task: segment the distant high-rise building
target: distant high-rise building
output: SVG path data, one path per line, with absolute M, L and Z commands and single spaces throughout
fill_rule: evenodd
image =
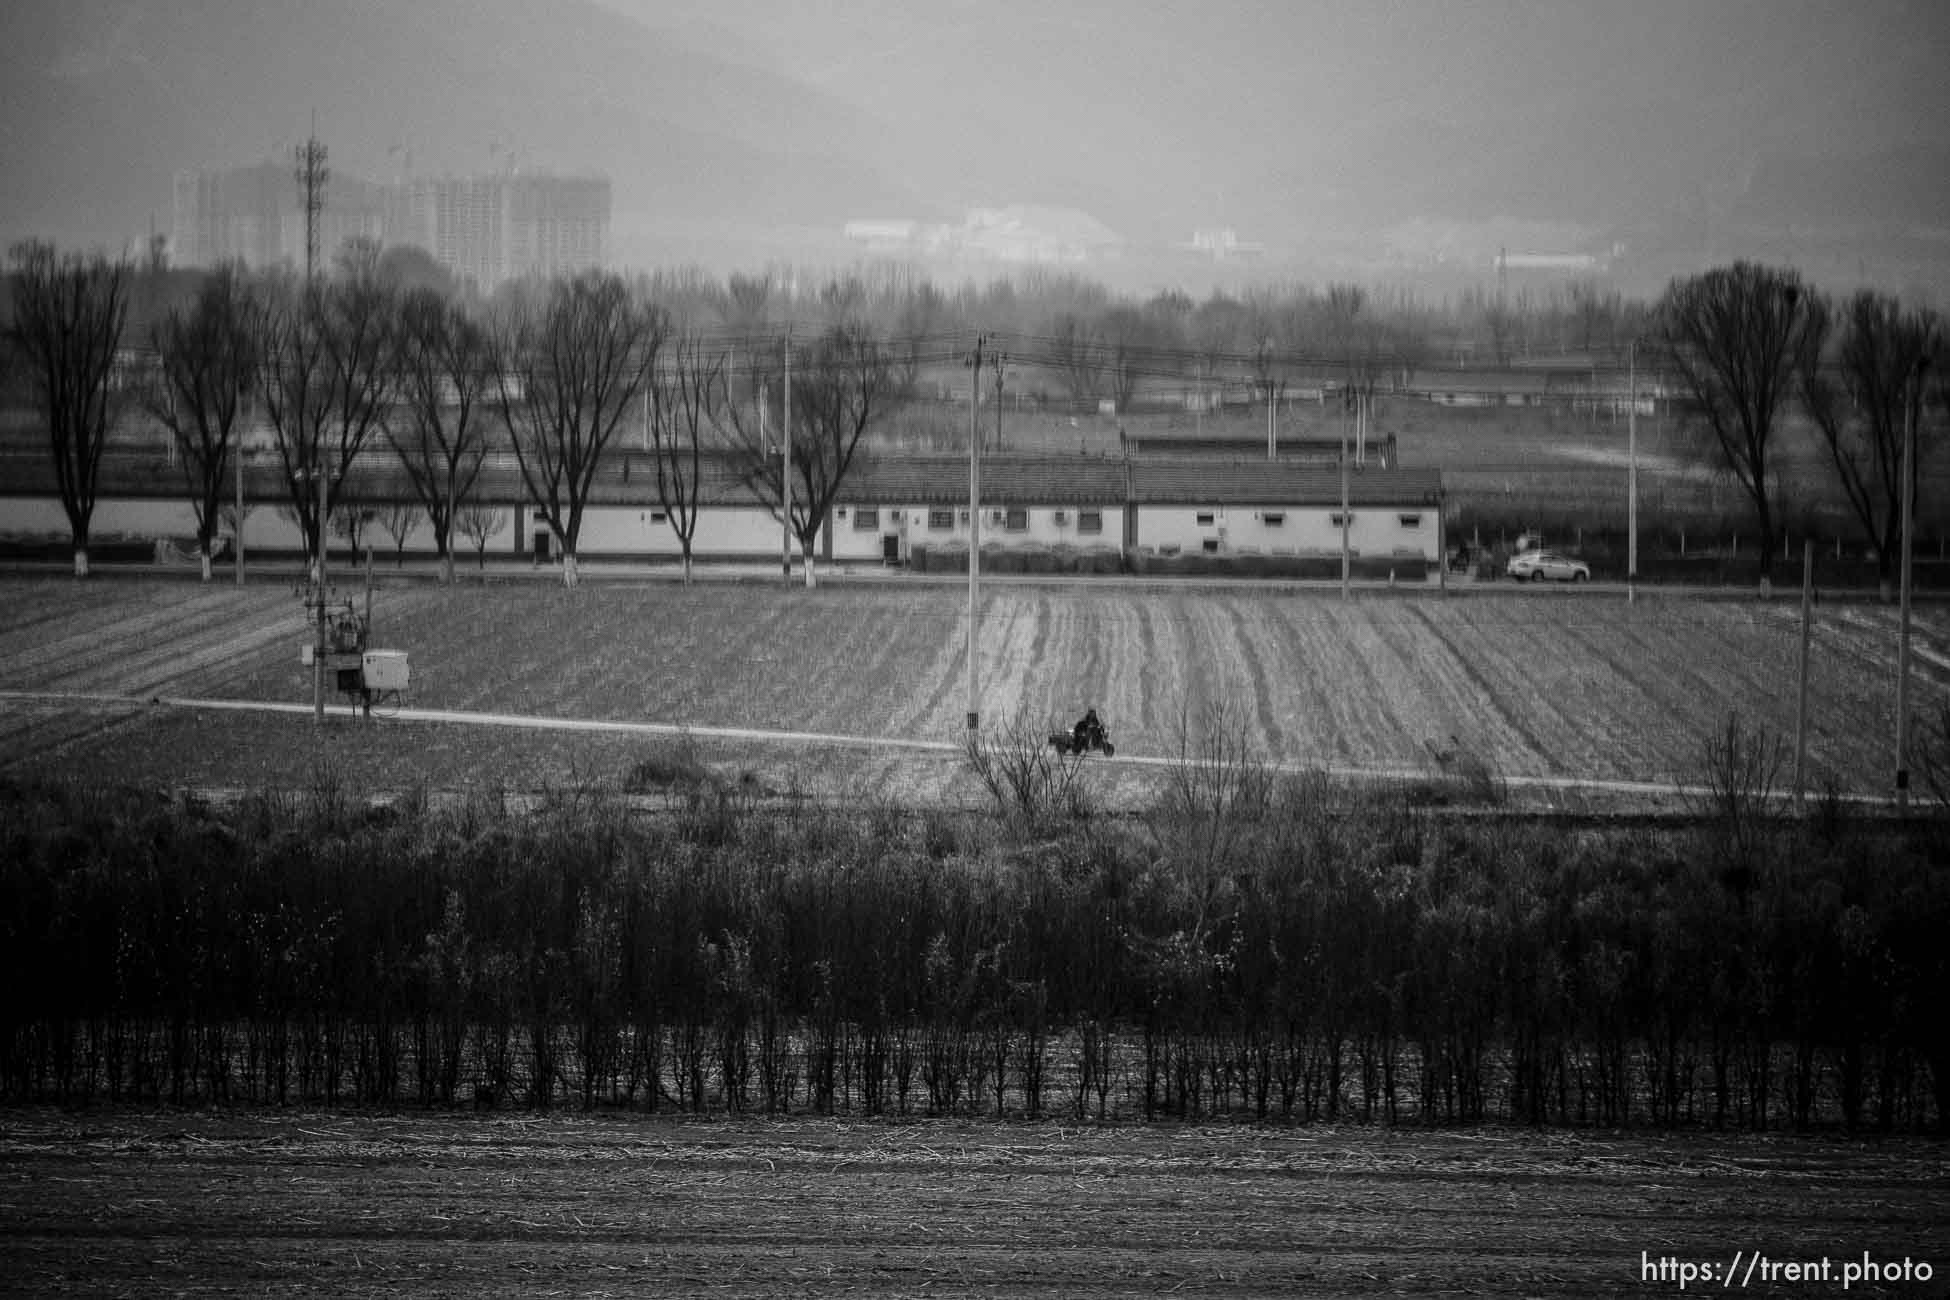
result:
M 253 269 L 276 265 L 285 259 L 284 219 L 298 210 L 290 168 L 269 162 L 255 166 L 218 171 L 178 171 L 174 178 L 171 245 L 173 262 L 185 266 L 213 266 L 222 262 L 240 260 Z
M 419 244 L 459 279 L 470 280 L 483 290 L 533 273 L 546 277 L 603 267 L 611 207 L 611 185 L 605 176 L 502 175 L 411 179 L 395 188 L 387 242 Z
M 426 249 L 440 265 L 484 291 L 532 273 L 547 277 L 603 267 L 612 201 L 610 181 L 602 176 L 553 176 L 539 173 L 408 179 L 388 186 L 333 175 L 320 216 L 320 247 L 328 261 L 348 238 L 363 237 L 389 244 L 416 244 Z M 172 249 L 177 265 L 206 266 L 233 259 L 255 268 L 301 263 L 305 242 L 303 218 L 291 169 L 279 163 L 222 171 L 180 171 L 175 178 Z

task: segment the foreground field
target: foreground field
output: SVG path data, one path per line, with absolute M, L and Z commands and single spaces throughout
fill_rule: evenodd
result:
M 1458 596 L 1367 594 L 1345 604 L 1329 592 L 1000 586 L 985 596 L 980 697 L 986 721 L 1062 725 L 1095 704 L 1126 756 L 1173 754 L 1183 712 L 1223 704 L 1257 752 L 1276 762 L 1359 772 L 1418 772 L 1451 736 L 1513 780 L 1671 783 L 1690 774 L 1701 741 L 1730 711 L 1792 736 L 1798 612 L 1790 600 L 1620 600 L 1553 592 Z M 801 591 L 752 586 L 598 585 L 573 594 L 548 586 L 381 586 L 374 598 L 375 644 L 410 652 L 415 708 L 943 743 L 958 737 L 966 707 L 965 602 L 958 589 L 895 583 Z M 238 725 L 229 717 L 188 722 L 126 703 L 168 697 L 309 703 L 311 682 L 296 653 L 309 634 L 289 588 L 118 581 L 0 580 L 11 618 L 0 634 L 0 690 L 68 697 L 0 702 L 0 750 L 19 764 L 110 750 L 140 765 L 142 751 L 182 779 L 212 779 L 206 763 Z M 1896 634 L 1893 610 L 1868 604 L 1822 607 L 1812 657 L 1810 768 L 1814 781 L 1863 792 L 1886 789 L 1894 710 Z M 414 746 L 433 785 L 462 784 L 529 746 L 520 731 L 471 736 L 423 724 Z M 940 797 L 957 778 L 954 762 L 871 751 L 807 770 L 921 798 Z M 1926 716 L 1950 688 L 1950 621 L 1935 607 L 1919 616 L 1914 701 Z M 577 763 L 575 742 L 559 737 L 544 747 L 559 759 L 528 779 L 614 774 Z M 773 780 L 786 781 L 803 757 L 772 748 Z M 590 755 L 606 764 L 614 742 L 591 743 Z M 245 769 L 232 782 L 272 775 Z
M 0 1119 L 0 1289 L 24 1294 L 641 1295 L 1250 1295 L 1679 1294 L 1678 1273 L 1656 1276 L 1662 1257 L 1713 1268 L 1687 1289 L 1719 1288 L 1726 1268 L 1829 1259 L 1829 1283 L 1793 1286 L 1749 1273 L 1745 1294 L 1838 1294 L 1845 1264 L 1909 1262 L 1909 1281 L 1851 1284 L 1849 1295 L 1942 1295 L 1950 1259 L 1944 1147 L 1929 1141 L 1871 1146 L 1828 1140 L 1618 1137 L 1497 1131 L 1456 1134 L 1356 1130 L 1120 1129 L 818 1121 L 707 1123 L 614 1118 L 464 1118 L 338 1114 L 60 1114 L 29 1110 Z

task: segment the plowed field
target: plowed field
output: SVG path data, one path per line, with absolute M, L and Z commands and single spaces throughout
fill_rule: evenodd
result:
M 481 1117 L 199 1113 L 68 1115 L 29 1112 L 0 1117 L 0 1290 L 21 1294 L 440 1296 L 1179 1295 L 1236 1296 L 1681 1294 L 1677 1281 L 1647 1275 L 1666 1256 L 1716 1270 L 1687 1289 L 1720 1291 L 1725 1268 L 1739 1279 L 1758 1251 L 1774 1261 L 1831 1261 L 1829 1285 L 1746 1284 L 1743 1294 L 1838 1295 L 1844 1262 L 1928 1262 L 1933 1281 L 1850 1287 L 1849 1295 L 1942 1295 L 1950 1257 L 1943 1148 L 1930 1142 L 1875 1146 L 1830 1139 L 1679 1137 L 1316 1129 L 1061 1129 L 1043 1125 L 885 1124 L 808 1119 L 698 1123 L 651 1117 Z
M 1564 592 L 1455 595 L 1367 593 L 1346 604 L 1330 591 L 1026 587 L 994 588 L 983 603 L 981 681 L 983 717 L 1063 725 L 1094 703 L 1126 756 L 1171 754 L 1181 709 L 1218 700 L 1242 723 L 1256 751 L 1277 762 L 1372 771 L 1421 771 L 1451 735 L 1511 779 L 1665 782 L 1689 778 L 1701 741 L 1730 711 L 1792 737 L 1798 612 L 1793 600 L 1621 599 Z M 384 586 L 375 594 L 375 644 L 410 652 L 415 708 L 930 741 L 956 739 L 966 710 L 965 602 L 958 589 L 893 583 L 805 592 L 737 585 L 593 584 L 576 593 L 543 586 Z M 112 703 L 174 697 L 308 703 L 311 686 L 297 651 L 307 635 L 299 602 L 285 586 L 1 580 L 0 691 L 110 697 L 66 705 L 19 695 L 0 701 L 0 753 L 17 764 L 100 750 L 105 735 L 129 753 L 168 744 L 186 766 L 209 757 L 180 750 L 187 724 Z M 1896 688 L 1895 611 L 1861 603 L 1820 607 L 1812 657 L 1810 765 L 1813 780 L 1868 793 L 1887 789 Z M 928 796 L 956 779 L 953 760 L 859 751 L 845 771 L 866 785 Z M 1913 697 L 1922 716 L 1950 695 L 1950 616 L 1934 605 L 1918 614 Z M 498 755 L 520 752 L 527 740 L 502 730 L 489 743 Z M 242 721 L 223 719 L 198 731 L 217 740 Z

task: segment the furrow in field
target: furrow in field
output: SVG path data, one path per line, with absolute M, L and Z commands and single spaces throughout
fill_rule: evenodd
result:
M 1243 731 L 1247 745 L 1255 752 L 1266 753 L 1268 745 L 1264 717 L 1267 711 L 1260 696 L 1265 686 L 1252 648 L 1241 633 L 1230 601 L 1208 595 L 1189 598 L 1185 617 L 1193 630 L 1192 643 L 1196 663 L 1204 669 L 1190 695 L 1194 707 L 1187 720 L 1195 729 L 1216 719 L 1203 710 L 1217 704 L 1222 710 L 1216 717 L 1230 731 Z
M 156 610 L 98 634 L 94 650 L 70 649 L 59 669 L 43 673 L 40 683 L 51 689 L 86 691 L 136 691 L 149 681 L 168 680 L 178 662 L 193 668 L 200 648 L 225 643 L 239 624 L 255 625 L 266 619 L 277 619 L 294 628 L 302 619 L 302 607 L 295 610 L 288 598 L 267 595 L 244 599 L 232 594 L 205 594 Z
M 1453 704 L 1437 690 L 1426 663 L 1426 643 L 1421 640 L 1419 628 L 1401 602 L 1389 601 L 1361 606 L 1356 627 L 1358 655 L 1374 683 L 1373 689 L 1381 706 L 1370 714 L 1365 761 L 1410 768 L 1427 761 L 1429 743 L 1442 742 L 1449 733 L 1441 725 L 1453 713 Z
M 1327 647 L 1339 639 L 1327 636 L 1325 617 L 1311 598 L 1303 597 L 1281 603 L 1267 612 L 1268 635 L 1281 645 L 1282 683 L 1288 702 L 1287 748 L 1282 757 L 1292 762 L 1339 763 L 1349 760 L 1344 731 L 1335 720 L 1335 709 L 1344 702 L 1332 685 L 1325 663 Z
M 1131 746 L 1153 753 L 1164 753 L 1169 729 L 1165 724 L 1168 707 L 1165 696 L 1174 679 L 1164 658 L 1174 651 L 1170 643 L 1171 630 L 1159 613 L 1159 598 L 1150 592 L 1133 592 L 1132 607 L 1136 617 L 1134 645 L 1137 663 L 1134 678 L 1138 687 L 1128 730 Z
M 1012 722 L 1027 701 L 1027 684 L 1032 668 L 1030 648 L 1036 640 L 1038 619 L 1035 605 L 1020 588 L 984 600 L 981 642 L 980 701 L 984 723 L 1001 725 Z
M 1421 662 L 1436 715 L 1427 740 L 1445 748 L 1453 737 L 1494 767 L 1507 755 L 1542 752 L 1543 744 L 1520 711 L 1512 709 L 1486 676 L 1475 651 L 1480 636 L 1460 605 L 1431 605 L 1412 601 L 1407 607 L 1430 639 Z M 1424 761 L 1427 751 L 1413 758 Z
M 929 630 L 918 653 L 912 657 L 916 670 L 887 721 L 887 734 L 913 738 L 929 738 L 948 734 L 957 720 L 955 688 L 965 685 L 967 642 L 966 601 L 944 605 L 938 602 L 913 610 L 910 616 L 923 622 Z
M 1145 693 L 1145 634 L 1142 598 L 1128 592 L 1115 592 L 1094 598 L 1096 614 L 1089 653 L 1093 669 L 1081 679 L 1119 749 L 1152 753 L 1144 726 L 1147 699 Z
M 1159 743 L 1163 752 L 1176 753 L 1182 725 L 1196 722 L 1202 704 L 1218 701 L 1235 708 L 1226 686 L 1224 657 L 1212 646 L 1209 626 L 1201 622 L 1182 593 L 1176 592 L 1166 597 L 1159 612 L 1164 630 L 1160 660 L 1164 684 L 1154 706 L 1161 728 Z
M 1258 752 L 1283 760 L 1289 747 L 1289 728 L 1298 722 L 1287 692 L 1283 688 L 1283 652 L 1268 635 L 1267 601 L 1234 598 L 1225 601 L 1233 636 L 1242 649 L 1249 674 L 1256 719 Z
M 1720 725 L 1730 707 L 1740 712 L 1747 723 L 1781 730 L 1792 725 L 1794 665 L 1749 636 L 1729 633 L 1723 625 L 1728 613 L 1704 607 L 1696 611 L 1620 617 L 1611 626 L 1613 672 L 1644 702 L 1633 711 L 1632 777 L 1658 780 L 1688 777 L 1701 743 Z
M 123 604 L 111 619 L 89 620 L 83 628 L 71 631 L 62 623 L 63 635 L 20 646 L 0 659 L 0 680 L 16 686 L 39 688 L 60 682 L 63 677 L 81 672 L 113 659 L 126 644 L 150 641 L 180 618 L 180 611 L 170 604 L 144 602 L 139 605 Z
M 1589 751 L 1580 718 L 1551 699 L 1552 679 L 1563 675 L 1553 659 L 1562 653 L 1562 646 L 1546 633 L 1548 626 L 1538 610 L 1506 603 L 1471 611 L 1473 616 L 1464 622 L 1469 642 L 1457 650 L 1467 658 L 1471 676 L 1481 683 L 1484 695 L 1477 708 L 1508 719 L 1510 730 L 1522 741 L 1518 747 L 1485 755 L 1494 767 L 1513 774 L 1548 775 L 1579 771 L 1578 762 Z M 1459 728 L 1454 731 L 1466 741 L 1471 739 L 1469 731 Z M 1467 725 L 1476 726 L 1477 712 Z

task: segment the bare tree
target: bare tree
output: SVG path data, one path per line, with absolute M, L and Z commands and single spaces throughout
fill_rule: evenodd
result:
M 893 404 L 894 372 L 884 348 L 868 328 L 856 325 L 831 328 L 803 353 L 794 352 L 792 392 L 792 484 L 789 527 L 801 546 L 808 586 L 815 585 L 813 547 L 842 488 L 863 437 Z M 727 410 L 733 461 L 739 478 L 777 518 L 784 504 L 782 464 L 764 431 L 732 405 Z M 776 398 L 783 385 L 769 388 Z
M 1581 350 L 1588 353 L 1594 349 L 1599 331 L 1603 330 L 1607 346 L 1613 342 L 1618 318 L 1622 309 L 1622 297 L 1616 290 L 1608 290 L 1594 279 L 1578 279 L 1569 284 L 1567 291 L 1571 313 L 1579 331 Z
M 72 532 L 74 576 L 87 577 L 89 533 L 96 500 L 101 458 L 124 391 L 115 370 L 127 311 L 132 272 L 126 261 L 110 262 L 104 255 L 58 254 L 52 244 L 29 240 L 11 248 L 16 346 L 28 391 L 46 424 L 60 498 Z
M 375 509 L 376 520 L 395 544 L 396 568 L 403 567 L 404 546 L 407 540 L 426 514 L 421 506 L 402 502 L 390 502 Z M 447 580 L 452 580 L 450 559 Z M 443 554 L 443 559 L 450 558 Z
M 660 310 L 633 300 L 622 278 L 611 273 L 587 272 L 555 285 L 541 309 L 516 304 L 503 326 L 490 334 L 496 406 L 509 431 L 525 488 L 562 545 L 565 586 L 578 585 L 578 544 L 584 514 L 599 465 L 650 379 L 668 327 Z
M 378 520 L 378 511 L 374 506 L 355 499 L 350 491 L 340 491 L 338 500 L 331 502 L 329 528 L 330 533 L 345 540 L 355 562 L 367 549 L 366 535 L 368 528 Z
M 265 406 L 275 432 L 292 508 L 309 549 L 319 546 L 321 523 L 331 516 L 330 496 L 351 472 L 358 457 L 386 428 L 390 411 L 395 311 L 391 292 L 368 267 L 350 266 L 329 283 L 296 285 L 288 281 L 277 287 L 266 312 Z M 324 475 L 325 514 L 320 515 L 320 475 Z
M 510 521 L 508 512 L 477 501 L 470 501 L 461 506 L 455 517 L 454 526 L 459 533 L 473 544 L 477 554 L 477 568 L 484 571 L 485 563 L 485 551 L 489 540 L 504 531 Z
M 660 368 L 650 388 L 652 416 L 650 425 L 658 501 L 680 545 L 685 584 L 691 583 L 693 550 L 708 444 L 728 445 L 724 430 L 733 417 L 724 355 L 708 355 L 701 341 L 694 337 L 676 343 L 669 367 Z
M 444 581 L 454 580 L 452 536 L 456 513 L 471 492 L 488 451 L 489 341 L 487 332 L 467 311 L 431 289 L 414 289 L 400 298 L 395 363 L 402 417 L 398 427 L 389 426 L 388 435 L 431 527 Z
M 931 283 L 923 283 L 910 291 L 903 301 L 897 324 L 898 344 L 897 387 L 902 396 L 913 397 L 923 366 L 935 351 L 938 345 L 931 337 L 946 312 L 946 305 L 942 295 Z
M 726 325 L 739 334 L 749 337 L 763 332 L 768 323 L 775 285 L 770 275 L 752 276 L 734 273 L 728 278 L 725 301 L 722 314 Z
M 1661 331 L 1666 362 L 1696 404 L 1724 464 L 1753 502 L 1759 534 L 1762 590 L 1770 589 L 1776 525 L 1770 462 L 1781 409 L 1791 391 L 1796 368 L 1819 310 L 1796 273 L 1743 261 L 1671 282 L 1660 302 Z
M 226 264 L 205 279 L 187 308 L 173 308 L 151 328 L 151 342 L 157 358 L 157 382 L 146 394 L 145 403 L 150 413 L 166 427 L 176 447 L 196 525 L 203 580 L 211 580 L 215 539 L 221 529 L 233 454 L 240 456 L 241 416 L 258 376 L 261 307 L 236 264 Z
M 1483 324 L 1488 334 L 1495 366 L 1502 367 L 1508 366 L 1512 355 L 1518 324 L 1513 312 L 1500 296 L 1485 305 L 1482 314 Z
M 1056 316 L 1049 327 L 1048 348 L 1049 367 L 1056 372 L 1077 402 L 1094 402 L 1103 389 L 1105 374 L 1105 356 L 1090 322 L 1076 312 L 1066 312 Z
M 1119 413 L 1127 410 L 1131 404 L 1141 381 L 1154 365 L 1152 344 L 1156 336 L 1154 323 L 1140 311 L 1120 304 L 1105 312 L 1097 332 L 1104 358 L 1103 372 L 1111 399 Z
M 1373 399 L 1380 376 L 1388 369 L 1390 362 L 1386 347 L 1386 328 L 1370 309 L 1366 291 L 1357 285 L 1336 282 L 1328 287 L 1324 323 L 1329 335 L 1331 348 L 1345 375 L 1344 404 L 1351 413 L 1371 412 Z
M 1904 311 L 1897 300 L 1866 289 L 1851 298 L 1843 311 L 1839 347 L 1831 363 L 1820 344 L 1828 331 L 1828 307 L 1818 296 L 1809 299 L 1806 343 L 1798 359 L 1802 400 L 1821 434 L 1844 497 L 1874 548 L 1881 597 L 1889 599 L 1893 564 L 1899 554 L 1903 455 L 1906 431 L 1911 419 L 1922 429 L 1922 385 L 1916 382 L 1917 369 L 1936 349 L 1940 327 L 1933 311 Z M 1910 483 L 1917 481 L 1916 465 L 1910 466 Z

